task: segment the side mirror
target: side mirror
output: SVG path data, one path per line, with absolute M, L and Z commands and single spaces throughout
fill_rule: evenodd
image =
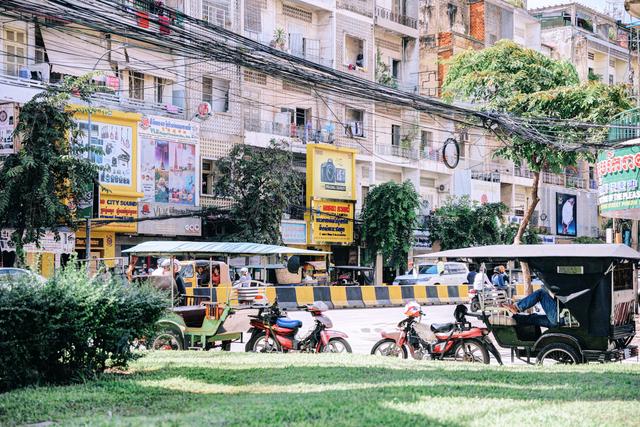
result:
M 296 274 L 298 273 L 301 265 L 300 258 L 299 256 L 290 256 L 287 262 L 287 269 L 289 273 Z
M 446 274 L 446 270 L 445 272 L 444 270 L 439 273 L 441 275 L 445 275 Z

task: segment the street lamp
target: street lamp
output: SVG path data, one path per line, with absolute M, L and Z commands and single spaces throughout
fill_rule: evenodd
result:
M 93 214 L 93 188 L 92 193 L 91 202 L 88 210 L 88 214 L 86 219 L 85 240 L 85 247 L 87 263 L 87 270 L 90 270 L 91 254 L 91 222 Z M 89 106 L 87 123 L 88 127 L 87 149 L 87 159 L 90 160 L 90 152 L 92 133 L 92 123 L 91 100 L 91 95 L 87 101 Z M 97 59 L 90 72 L 93 73 L 100 62 L 106 55 L 117 50 L 128 47 L 128 43 L 124 43 L 116 47 L 108 50 L 107 50 Z

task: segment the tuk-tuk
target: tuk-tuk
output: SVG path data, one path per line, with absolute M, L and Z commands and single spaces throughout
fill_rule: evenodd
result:
M 370 267 L 354 266 L 333 266 L 331 272 L 332 282 L 331 284 L 335 286 L 358 286 L 373 285 L 374 281 L 373 275 L 374 269 Z
M 151 342 L 151 349 L 198 349 L 205 350 L 218 347 L 228 351 L 233 341 L 242 340 L 242 333 L 250 328 L 247 310 L 253 307 L 249 303 L 237 304 L 253 298 L 265 288 L 264 283 L 252 280 L 248 287 L 233 289 L 228 266 L 232 257 L 248 257 L 257 256 L 272 257 L 284 255 L 289 256 L 286 268 L 295 271 L 299 268 L 300 256 L 326 256 L 325 252 L 251 243 L 156 241 L 148 241 L 128 249 L 122 252 L 132 255 L 132 263 L 135 256 L 148 256 L 170 258 L 172 265 L 179 257 L 181 268 L 180 274 L 185 284 L 185 294 L 178 297 L 184 303 L 172 307 L 171 313 L 158 321 L 159 332 Z M 177 289 L 174 277 L 170 276 L 150 276 L 150 280 L 159 287 L 171 290 L 172 304 L 174 303 Z M 216 284 L 212 273 L 217 266 L 220 272 L 220 282 Z M 198 267 L 203 267 L 198 281 Z M 226 262 L 216 260 L 223 257 Z M 212 279 L 205 284 L 207 278 Z M 203 272 L 208 266 L 208 272 Z
M 503 262 L 514 260 L 527 263 L 557 304 L 557 326 L 542 331 L 539 326 L 518 324 L 510 311 L 504 306 L 485 307 L 476 315 L 464 313 L 481 319 L 493 334 L 499 346 L 511 349 L 512 358 L 517 357 L 529 363 L 533 357 L 541 364 L 554 363 L 576 363 L 617 361 L 638 356 L 638 347 L 630 344 L 635 335 L 635 315 L 638 311 L 638 292 L 637 265 L 640 260 L 640 254 L 627 246 L 619 244 L 599 244 L 587 245 L 574 244 L 570 245 L 500 245 L 470 248 L 431 253 L 430 257 L 470 261 L 478 263 Z

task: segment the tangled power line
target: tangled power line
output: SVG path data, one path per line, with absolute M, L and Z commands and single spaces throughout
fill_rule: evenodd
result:
M 414 110 L 464 125 L 488 129 L 504 142 L 515 137 L 535 143 L 552 146 L 565 151 L 584 151 L 615 146 L 619 141 L 606 140 L 606 131 L 612 127 L 637 129 L 636 127 L 607 125 L 543 117 L 519 117 L 502 112 L 482 111 L 466 106 L 446 103 L 440 100 L 392 88 L 298 57 L 243 36 L 223 27 L 214 25 L 163 6 L 164 15 L 149 16 L 148 20 L 155 25 L 145 29 L 137 25 L 135 2 L 127 0 L 48 0 L 44 2 L 35 0 L 4 0 L 0 14 L 16 20 L 29 21 L 36 20 L 40 26 L 57 27 L 71 24 L 80 25 L 95 31 L 119 36 L 168 51 L 177 56 L 194 60 L 207 60 L 224 63 L 230 63 L 276 77 L 304 87 L 310 87 L 317 93 L 325 93 L 367 101 L 385 103 Z M 169 16 L 180 16 L 181 25 L 165 18 Z

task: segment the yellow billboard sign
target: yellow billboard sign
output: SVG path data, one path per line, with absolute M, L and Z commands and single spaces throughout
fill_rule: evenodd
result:
M 137 231 L 138 205 L 138 201 L 136 197 L 116 196 L 102 193 L 100 197 L 99 210 L 98 216 L 101 220 L 106 219 L 112 219 L 123 222 L 114 222 L 99 228 L 104 231 L 111 231 L 129 233 L 134 233 Z
M 356 200 L 355 183 L 355 176 L 356 150 L 340 148 L 324 144 L 307 145 L 307 193 L 309 200 L 316 199 L 351 200 Z
M 348 244 L 352 243 L 353 239 L 354 204 L 350 202 L 341 202 L 322 200 L 318 200 L 312 202 L 312 212 L 311 243 L 315 244 L 324 243 L 335 243 Z

